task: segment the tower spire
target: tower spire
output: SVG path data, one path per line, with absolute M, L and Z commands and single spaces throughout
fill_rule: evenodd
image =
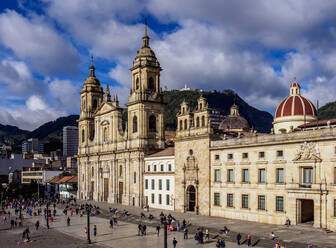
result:
M 145 20 L 145 31 L 144 35 L 142 39 L 143 41 L 142 48 L 147 47 L 149 47 L 149 37 L 147 33 L 147 17 Z
M 91 54 L 91 62 L 90 71 L 90 75 L 91 77 L 95 77 L 95 69 L 93 65 L 93 57 Z
M 105 102 L 111 102 L 111 96 L 110 92 L 109 85 L 106 86 L 105 97 Z

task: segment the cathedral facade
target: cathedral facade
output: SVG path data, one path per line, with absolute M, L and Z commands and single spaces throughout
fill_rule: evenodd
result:
M 143 192 L 143 180 L 144 156 L 164 148 L 164 111 L 165 107 L 160 86 L 160 75 L 161 67 L 154 53 L 149 46 L 149 38 L 146 31 L 142 39 L 142 47 L 137 53 L 131 69 L 132 84 L 127 109 L 127 123 L 123 122 L 122 116 L 123 110 L 119 105 L 118 97 L 114 96 L 112 100 L 108 86 L 104 93 L 99 81 L 95 74 L 95 69 L 91 61 L 90 73 L 84 83 L 81 93 L 81 102 L 80 117 L 78 121 L 79 134 L 78 167 L 79 184 L 78 191 L 78 198 L 83 199 L 130 205 L 142 206 Z

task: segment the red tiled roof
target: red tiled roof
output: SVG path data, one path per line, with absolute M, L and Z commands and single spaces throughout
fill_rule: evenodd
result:
M 69 183 L 77 183 L 78 179 L 78 177 L 76 176 L 65 176 L 61 178 L 56 182 L 56 184 Z
M 309 127 L 325 126 L 327 125 L 328 121 L 330 121 L 330 125 L 335 125 L 336 123 L 336 119 L 332 119 L 328 120 L 322 120 L 310 122 L 299 126 L 300 128 Z
M 160 151 L 147 156 L 148 157 L 159 157 L 170 156 L 174 156 L 174 147 L 169 147 L 165 149 Z

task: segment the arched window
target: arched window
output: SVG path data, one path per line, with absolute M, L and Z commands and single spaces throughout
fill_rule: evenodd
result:
M 91 170 L 91 176 L 94 177 L 94 167 L 92 167 Z
M 122 176 L 122 165 L 120 165 L 119 170 L 119 176 Z
M 179 129 L 182 130 L 183 130 L 183 123 L 181 119 L 180 122 Z
M 134 116 L 133 119 L 133 133 L 136 133 L 138 129 L 137 126 L 138 126 L 137 123 L 138 125 L 137 120 L 137 116 Z
M 93 102 L 93 110 L 96 110 L 98 104 L 97 99 L 94 99 Z
M 198 116 L 196 119 L 196 125 L 197 129 L 199 127 L 199 123 L 200 121 Z
M 184 122 L 184 128 L 186 131 L 187 127 L 187 119 L 185 119 Z
M 139 88 L 139 78 L 136 78 L 136 90 L 140 89 Z
M 90 126 L 90 137 L 89 137 L 91 141 L 94 139 L 95 133 L 95 128 L 94 123 L 91 123 Z
M 152 114 L 149 118 L 149 131 L 154 131 L 155 133 L 156 129 L 156 117 L 153 115 Z
M 182 110 L 182 114 L 186 113 L 185 112 L 185 108 L 183 106 Z
M 203 115 L 201 121 L 202 127 L 206 126 L 205 125 L 205 117 Z
M 108 135 L 109 137 L 108 132 L 108 127 L 105 127 L 104 130 L 103 134 L 104 142 L 108 141 L 108 137 L 109 139 Z
M 155 83 L 153 78 L 151 76 L 148 81 L 148 88 L 152 90 L 155 90 Z
M 83 127 L 82 132 L 82 136 L 81 134 L 82 138 L 82 143 L 86 142 L 85 141 L 85 132 Z
M 200 110 L 202 109 L 202 104 L 201 102 L 199 106 Z

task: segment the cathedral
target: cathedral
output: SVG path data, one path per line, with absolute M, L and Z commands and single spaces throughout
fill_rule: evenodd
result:
M 300 84 L 294 80 L 289 88 L 289 95 L 279 105 L 274 113 L 273 128 L 270 133 L 259 133 L 252 129 L 247 120 L 240 114 L 238 105 L 233 104 L 228 115 L 218 118 L 204 96 L 200 96 L 194 109 L 187 101 L 182 102 L 177 117 L 177 128 L 173 147 L 168 152 L 165 146 L 164 113 L 165 107 L 160 81 L 161 66 L 149 45 L 149 38 L 146 30 L 142 40 L 142 47 L 137 53 L 131 68 L 131 88 L 127 110 L 119 107 L 118 96 L 111 97 L 108 86 L 104 92 L 95 73 L 95 69 L 91 61 L 90 75 L 85 79 L 81 94 L 81 102 L 80 117 L 78 121 L 79 135 L 78 164 L 78 198 L 83 199 L 143 207 L 149 204 L 153 207 L 210 216 L 215 216 L 282 225 L 288 220 L 293 224 L 308 223 L 318 228 L 324 228 L 336 231 L 336 120 L 318 121 L 316 108 L 308 99 L 302 96 Z M 175 182 L 173 188 L 167 182 L 165 188 L 161 185 L 163 181 Z M 122 115 L 127 111 L 127 122 L 123 121 Z
M 78 121 L 79 134 L 78 167 L 79 182 L 78 195 L 79 199 L 89 199 L 97 201 L 104 201 L 129 205 L 142 206 L 143 193 L 142 184 L 144 157 L 149 154 L 164 148 L 164 112 L 165 106 L 160 85 L 160 75 L 161 67 L 154 53 L 149 45 L 149 37 L 146 30 L 142 40 L 142 47 L 137 53 L 131 68 L 132 82 L 127 110 L 127 124 L 123 126 L 122 116 L 123 110 L 119 105 L 118 96 L 111 97 L 108 85 L 104 93 L 99 80 L 95 75 L 95 69 L 91 60 L 90 75 L 85 79 L 81 94 L 81 102 L 80 117 Z

